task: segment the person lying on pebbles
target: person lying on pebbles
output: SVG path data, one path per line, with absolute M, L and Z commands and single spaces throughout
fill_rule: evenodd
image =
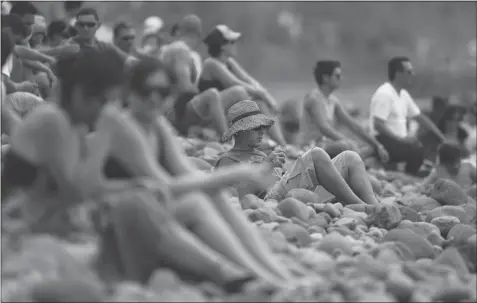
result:
M 181 149 L 171 127 L 161 111 L 170 98 L 170 93 L 173 85 L 172 76 L 161 62 L 152 58 L 141 60 L 131 68 L 128 78 L 127 102 L 130 109 L 126 112 L 113 103 L 106 106 L 97 124 L 97 128 L 87 139 L 90 152 L 97 154 L 98 158 L 93 167 L 100 168 L 107 157 L 103 172 L 109 180 L 129 180 L 136 177 L 147 177 L 157 181 L 144 183 L 146 187 L 161 183 L 171 194 L 171 202 L 166 204 L 168 211 L 179 224 L 177 228 L 185 227 L 211 250 L 259 277 L 276 285 L 281 284 L 290 274 L 275 261 L 271 251 L 243 215 L 225 201 L 226 197 L 218 192 L 223 188 L 241 182 L 261 187 L 266 175 L 271 173 L 270 166 L 255 167 L 248 164 L 241 164 L 208 174 L 198 170 Z M 131 223 L 128 213 L 137 208 L 136 212 L 143 212 L 152 207 L 146 200 L 142 202 L 130 200 L 131 205 L 125 206 L 119 222 L 114 221 L 112 229 L 121 230 L 130 225 L 124 239 L 117 239 L 119 246 L 125 245 L 124 250 L 130 250 L 132 255 L 127 260 L 129 268 L 134 268 L 135 275 L 131 278 L 143 277 L 152 274 L 150 260 L 158 257 L 151 254 L 149 261 L 144 261 L 144 251 L 164 257 L 178 267 L 182 263 L 181 269 L 186 271 L 188 262 L 184 261 L 177 244 L 151 247 L 152 240 L 142 241 L 147 233 L 149 239 L 169 239 L 162 241 L 175 243 L 152 219 L 136 226 Z M 168 201 L 155 202 L 157 208 Z M 190 265 L 189 272 L 200 267 Z M 208 272 L 203 267 L 195 273 Z M 179 184 L 174 178 L 186 181 Z M 109 148 L 104 148 L 105 142 L 109 142 Z M 157 213 L 161 210 L 149 210 Z
M 439 146 L 438 151 L 437 164 L 430 174 L 421 184 L 421 188 L 424 189 L 429 186 L 439 179 L 448 179 L 453 181 L 466 190 L 476 183 L 476 168 L 470 163 L 461 159 L 461 149 L 457 143 L 449 142 L 444 142 Z
M 102 222 L 110 219 L 114 224 L 114 238 L 118 240 L 114 248 L 121 257 L 118 271 L 123 270 L 123 278 L 144 282 L 161 262 L 175 269 L 220 283 L 228 290 L 233 290 L 251 279 L 250 272 L 204 244 L 177 223 L 157 200 L 150 190 L 138 190 L 135 180 L 102 182 L 94 176 L 96 172 L 91 168 L 104 166 L 97 162 L 97 149 L 88 150 L 85 135 L 89 127 L 95 123 L 107 100 L 113 99 L 122 80 L 122 67 L 107 53 L 94 50 L 86 50 L 79 55 L 58 61 L 58 76 L 61 88 L 60 102 L 46 104 L 29 115 L 12 134 L 11 141 L 12 147 L 6 156 L 4 169 L 2 173 L 2 199 L 7 198 L 21 197 L 21 201 L 15 200 L 21 207 L 21 218 L 32 232 L 48 233 L 66 237 L 71 230 L 67 215 L 72 208 L 81 204 L 88 198 L 101 205 L 101 200 L 114 201 L 107 214 L 102 214 Z M 242 167 L 237 169 L 244 175 L 257 175 L 258 169 Z M 96 187 L 91 189 L 85 179 L 95 180 Z M 189 205 L 195 205 L 196 196 L 188 196 Z M 112 259 L 101 259 L 103 264 L 115 264 Z M 218 234 L 226 228 L 214 225 Z M 136 245 L 130 244 L 142 239 L 149 240 Z M 190 217 L 191 213 L 183 211 L 181 215 Z M 120 191 L 123 195 L 111 195 L 115 191 Z M 188 185 L 182 185 L 183 192 L 187 191 Z M 96 132 L 102 133 L 100 124 Z M 194 213 L 209 218 L 207 214 Z M 202 230 L 198 224 L 195 230 Z M 102 256 L 107 247 L 103 247 Z
M 262 197 L 279 201 L 285 198 L 288 191 L 295 188 L 302 188 L 313 190 L 320 185 L 347 204 L 378 204 L 362 160 L 356 152 L 346 151 L 331 159 L 323 149 L 316 147 L 304 153 L 285 173 L 280 175 L 277 183 L 265 193 L 257 193 Z M 243 162 L 256 163 L 270 162 L 276 167 L 282 168 L 284 161 L 284 154 L 279 152 L 273 152 L 268 156 L 256 148 L 260 146 L 265 129 L 271 126 L 275 121 L 262 114 L 257 104 L 252 101 L 244 100 L 231 107 L 228 112 L 229 130 L 224 136 L 224 141 L 230 137 L 235 137 L 235 145 L 231 150 L 221 155 L 216 164 L 216 169 Z M 250 193 L 250 188 L 241 184 L 237 189 L 240 196 Z

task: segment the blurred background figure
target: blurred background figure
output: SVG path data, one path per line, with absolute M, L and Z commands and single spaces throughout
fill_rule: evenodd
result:
M 120 49 L 129 55 L 135 51 L 136 31 L 129 22 L 121 21 L 114 26 L 113 31 L 113 43 Z
M 53 20 L 48 26 L 46 34 L 46 43 L 51 47 L 55 47 L 60 45 L 70 38 L 69 29 L 69 27 L 66 21 L 61 19 L 56 19 L 58 20 Z
M 141 41 L 140 45 L 142 52 L 154 56 L 158 55 L 159 50 L 163 43 L 160 38 L 159 34 L 163 28 L 164 22 L 160 17 L 156 16 L 150 16 L 144 20 Z
M 10 12 L 12 6 L 10 2 L 8 1 L 2 1 L 1 4 L 1 14 L 4 15 L 8 15 Z

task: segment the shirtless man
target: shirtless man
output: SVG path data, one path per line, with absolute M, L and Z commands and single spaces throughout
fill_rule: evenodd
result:
M 341 85 L 341 65 L 339 61 L 327 60 L 323 61 L 318 61 L 314 69 L 314 76 L 317 87 L 307 94 L 302 102 L 298 106 L 290 101 L 282 107 L 282 121 L 283 127 L 288 134 L 289 139 L 299 141 L 300 145 L 309 143 L 313 141 L 327 150 L 331 150 L 333 145 L 340 145 L 347 149 L 358 151 L 352 142 L 343 134 L 338 131 L 336 127 L 339 124 L 344 125 L 372 147 L 371 155 L 375 151 L 382 162 L 386 162 L 388 158 L 387 150 L 373 137 L 368 134 L 365 129 L 352 118 L 341 104 L 339 99 L 333 93 Z M 360 154 L 363 158 L 371 154 L 366 150 L 366 153 L 360 151 Z
M 167 45 L 163 46 L 160 56 L 162 60 L 174 72 L 177 82 L 178 97 L 173 107 L 167 110 L 167 117 L 182 135 L 187 135 L 190 127 L 195 126 L 208 126 L 212 123 L 220 135 L 226 132 L 228 127 L 225 112 L 226 108 L 223 104 L 222 99 L 240 101 L 246 98 L 246 94 L 235 90 L 219 93 L 217 89 L 213 88 L 200 92 L 197 87 L 197 82 L 201 67 L 201 61 L 200 57 L 194 49 L 202 42 L 201 39 L 202 28 L 201 21 L 196 15 L 188 15 L 178 25 L 178 39 Z M 226 98 L 220 96 L 224 94 L 233 95 Z

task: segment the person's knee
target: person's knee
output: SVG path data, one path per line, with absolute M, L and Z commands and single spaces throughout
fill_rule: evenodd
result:
M 343 157 L 344 161 L 348 166 L 355 167 L 360 165 L 364 165 L 362 160 L 360 156 L 357 152 L 349 150 L 345 150 L 347 151 L 344 151 L 338 156 Z
M 231 98 L 238 101 L 242 101 L 250 98 L 249 94 L 247 92 L 244 87 L 237 85 L 228 89 Z
M 331 159 L 328 154 L 324 149 L 317 147 L 313 147 L 311 151 L 311 155 L 314 162 L 315 163 L 322 163 L 325 161 L 330 161 Z
M 202 95 L 206 98 L 212 100 L 220 99 L 219 98 L 219 91 L 215 88 L 212 88 L 208 89 L 201 94 Z
M 205 194 L 197 192 L 194 192 L 183 195 L 178 202 L 177 207 L 175 211 L 175 216 L 179 222 L 180 222 L 190 229 L 191 229 L 199 222 L 206 219 L 210 213 L 211 209 L 210 202 Z

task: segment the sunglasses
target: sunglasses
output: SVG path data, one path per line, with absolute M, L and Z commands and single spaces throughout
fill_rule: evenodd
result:
M 98 23 L 92 22 L 76 22 L 76 25 L 83 28 L 94 28 L 97 24 Z
M 131 41 L 136 39 L 136 36 L 132 35 L 127 35 L 129 36 L 124 36 L 120 38 L 120 40 L 127 41 Z
M 164 99 L 168 97 L 171 93 L 171 89 L 169 87 L 159 86 L 153 86 L 145 85 L 138 93 L 143 97 L 149 97 L 154 93 L 158 93 L 160 97 Z

